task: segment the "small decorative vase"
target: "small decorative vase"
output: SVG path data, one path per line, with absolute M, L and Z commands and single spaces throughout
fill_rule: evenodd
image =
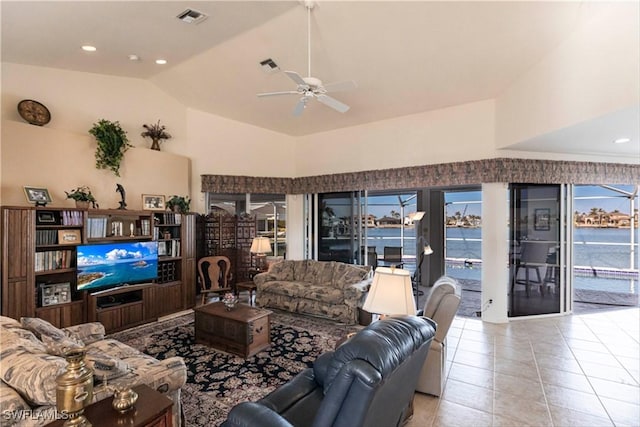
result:
M 152 144 L 150 148 L 151 150 L 160 151 L 160 147 L 159 140 L 157 139 L 152 139 Z
M 75 203 L 77 208 L 86 209 L 90 208 L 89 207 L 89 201 L 82 201 L 76 200 Z
M 232 311 L 235 307 L 238 301 L 238 298 L 234 296 L 233 298 L 223 299 L 222 301 L 227 311 Z
M 122 387 L 115 390 L 113 399 L 112 403 L 112 407 L 117 411 L 121 413 L 125 413 L 133 408 L 138 398 L 138 394 L 130 388 L 126 387 Z
M 56 406 L 58 411 L 68 415 L 68 419 L 64 423 L 64 427 L 77 426 L 89 426 L 91 425 L 83 414 L 85 406 L 89 405 L 92 401 L 93 397 L 93 370 L 85 365 L 84 357 L 86 352 L 84 348 L 77 348 L 65 352 L 64 356 L 68 363 L 66 370 L 56 378 Z

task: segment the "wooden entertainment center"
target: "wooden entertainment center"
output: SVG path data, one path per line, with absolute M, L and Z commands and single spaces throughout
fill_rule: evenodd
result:
M 98 321 L 103 323 L 108 333 L 153 321 L 162 316 L 193 307 L 196 299 L 196 272 L 195 215 L 160 211 L 111 210 L 35 207 L 2 207 L 2 280 L 1 285 L 2 315 L 18 319 L 22 317 L 40 317 L 60 328 L 89 321 Z M 78 246 L 95 243 L 141 242 L 158 241 L 158 278 L 151 283 L 126 285 L 104 290 L 78 290 L 76 257 Z

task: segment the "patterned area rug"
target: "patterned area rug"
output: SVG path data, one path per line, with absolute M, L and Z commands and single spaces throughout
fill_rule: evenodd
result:
M 287 381 L 306 368 L 312 366 L 314 360 L 325 351 L 332 350 L 339 339 L 362 328 L 358 326 L 338 324 L 327 320 L 275 311 L 271 318 L 271 333 L 272 345 L 267 349 L 247 359 L 232 355 L 195 342 L 194 335 L 194 317 L 192 313 L 162 322 L 157 322 L 114 334 L 110 336 L 159 359 L 175 356 L 184 357 L 188 373 L 187 383 L 182 390 L 182 402 L 187 426 L 219 426 L 224 420 L 232 407 L 243 401 L 256 401 Z

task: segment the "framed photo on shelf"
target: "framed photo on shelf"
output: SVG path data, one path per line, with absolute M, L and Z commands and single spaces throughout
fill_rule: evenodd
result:
M 540 209 L 534 209 L 534 230 L 539 231 L 550 231 L 550 209 L 546 208 Z
M 41 307 L 49 306 L 58 304 L 67 303 L 71 301 L 71 286 L 69 281 L 64 283 L 48 284 L 41 285 Z
M 43 206 L 47 204 L 53 202 L 47 188 L 42 188 L 26 186 L 25 185 L 24 189 L 26 197 L 29 203 L 33 203 L 37 206 Z
M 81 234 L 80 230 L 58 230 L 58 244 L 63 245 L 67 244 L 74 245 L 82 243 L 81 238 Z
M 165 202 L 165 195 L 156 195 L 142 194 L 142 206 L 144 210 L 159 211 L 163 211 L 166 209 Z
M 39 211 L 37 212 L 36 213 L 36 223 L 37 225 L 44 224 L 57 224 L 58 222 L 58 218 L 56 214 L 56 212 L 50 211 Z

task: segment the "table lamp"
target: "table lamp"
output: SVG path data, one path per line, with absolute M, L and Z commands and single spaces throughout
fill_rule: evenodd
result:
M 257 260 L 256 265 L 257 269 L 261 271 L 264 270 L 264 263 L 266 256 L 266 254 L 272 252 L 272 250 L 269 238 L 265 237 L 255 237 L 252 242 L 250 250 L 251 253 L 256 255 Z
M 394 268 L 378 267 L 375 271 L 372 284 L 362 309 L 368 312 L 383 315 L 397 315 L 401 314 L 416 315 L 416 307 L 413 295 L 411 276 L 408 270 Z

